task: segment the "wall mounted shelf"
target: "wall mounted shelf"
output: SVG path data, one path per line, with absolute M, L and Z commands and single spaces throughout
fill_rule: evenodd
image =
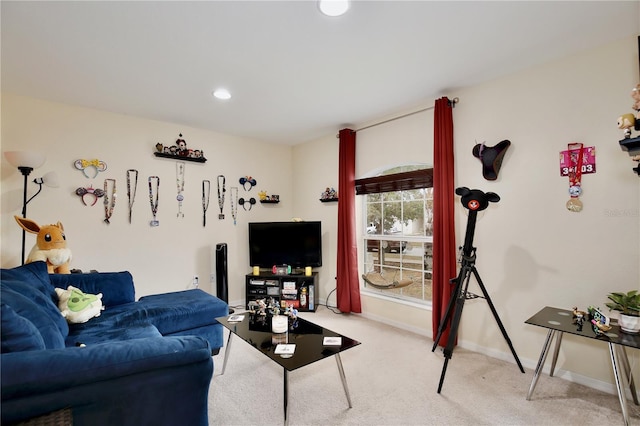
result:
M 640 155 L 640 137 L 636 137 L 634 138 L 626 138 L 619 141 L 620 146 L 623 151 L 627 151 L 630 156 Z M 634 172 L 640 176 L 640 163 L 638 166 L 632 169 Z
M 320 199 L 320 201 L 324 203 L 331 202 L 338 202 L 339 199 L 337 198 L 333 198 L 329 199 Z
M 636 151 L 640 150 L 640 137 L 636 137 L 634 138 L 628 138 L 620 140 L 619 143 L 622 149 L 622 150 L 630 152 L 630 153 Z
M 260 200 L 260 203 L 265 204 L 275 204 L 279 203 L 279 200 Z
M 170 159 L 182 161 L 187 161 L 194 162 L 203 163 L 207 161 L 207 159 L 203 157 L 196 158 L 190 157 L 186 157 L 175 155 L 158 152 L 156 152 L 153 154 L 157 157 Z

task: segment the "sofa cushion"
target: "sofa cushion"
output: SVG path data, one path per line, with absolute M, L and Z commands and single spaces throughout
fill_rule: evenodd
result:
M 29 283 L 32 287 L 36 288 L 44 294 L 54 298 L 54 288 L 52 285 L 50 280 L 46 263 L 42 261 L 37 261 L 14 268 L 10 269 L 2 269 L 0 272 L 0 278 L 2 281 L 7 280 L 11 280 L 25 282 Z
M 83 344 L 87 346 L 108 342 L 117 341 L 121 341 L 151 337 L 163 337 L 153 324 L 136 324 L 128 326 L 111 327 L 107 322 L 99 326 L 95 326 L 76 330 L 72 328 L 71 332 L 67 338 L 65 343 L 67 347 L 76 346 Z
M 191 289 L 182 291 L 141 297 L 137 303 L 139 305 L 138 309 L 144 309 L 149 319 L 158 329 L 164 335 L 192 329 L 217 323 L 214 318 L 228 315 L 228 305 L 223 301 L 199 289 Z
M 31 263 L 11 269 L 2 269 L 0 272 L 1 286 L 4 296 L 4 289 L 9 289 L 24 296 L 36 303 L 58 329 L 63 338 L 67 336 L 69 331 L 67 323 L 61 314 L 56 304 L 58 299 L 54 287 L 50 281 L 46 263 L 40 261 Z
M 102 311 L 100 316 L 96 317 L 85 323 L 69 324 L 70 335 L 82 333 L 95 327 L 127 328 L 136 325 L 152 324 L 147 311 L 140 306 L 138 302 L 132 302 L 111 307 L 107 307 Z
M 1 327 L 1 353 L 18 352 L 24 351 L 45 349 L 45 345 L 42 336 L 34 324 L 27 319 L 19 315 L 8 304 L 0 303 Z
M 50 349 L 61 348 L 65 347 L 64 338 L 57 324 L 52 320 L 47 308 L 26 296 L 15 291 L 6 286 L 7 282 L 3 281 L 0 285 L 2 303 L 10 306 L 16 313 L 30 321 L 36 328 L 42 337 L 46 349 Z M 58 311 L 58 315 L 64 320 Z
M 71 274 L 54 274 L 50 276 L 51 282 L 54 287 L 65 289 L 70 285 L 79 289 L 85 293 L 90 294 L 95 294 L 102 293 L 102 302 L 104 306 L 108 308 L 114 306 L 135 301 L 135 290 L 132 275 L 128 272 L 122 272 L 89 273 Z

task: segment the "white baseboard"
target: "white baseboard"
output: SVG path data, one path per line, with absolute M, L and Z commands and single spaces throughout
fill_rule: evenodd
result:
M 566 370 L 556 369 L 553 376 L 575 383 L 579 384 L 601 391 L 612 394 L 618 394 L 614 384 L 601 381 Z M 481 353 L 494 358 L 509 362 L 516 365 L 516 361 L 510 352 L 504 352 L 482 346 L 468 341 L 458 340 L 458 345 L 462 348 Z M 535 370 L 538 360 L 524 359 L 519 357 L 523 367 L 531 370 Z M 541 374 L 549 374 L 551 364 L 548 357 Z M 632 396 L 629 393 L 628 397 Z

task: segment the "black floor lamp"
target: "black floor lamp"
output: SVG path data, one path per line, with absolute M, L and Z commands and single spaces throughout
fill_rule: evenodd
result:
M 19 170 L 24 177 L 23 194 L 22 217 L 26 219 L 27 209 L 27 204 L 36 196 L 41 192 L 43 184 L 52 187 L 58 187 L 58 180 L 55 172 L 49 172 L 42 177 L 33 180 L 39 187 L 36 193 L 29 198 L 27 196 L 28 177 L 33 170 L 41 166 L 45 163 L 46 158 L 44 154 L 38 152 L 28 151 L 8 151 L 3 153 L 8 162 Z M 25 240 L 26 232 L 22 229 L 22 237 L 21 260 L 23 266 L 25 262 Z

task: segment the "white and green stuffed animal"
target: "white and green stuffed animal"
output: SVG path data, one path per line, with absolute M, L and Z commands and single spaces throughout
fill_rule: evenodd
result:
M 63 317 L 65 317 L 68 323 L 84 323 L 92 318 L 100 316 L 101 312 L 104 308 L 101 301 L 102 293 L 95 295 L 83 293 L 81 290 L 72 286 L 68 286 L 67 290 L 56 288 L 55 290 L 59 298 L 58 307 Z

